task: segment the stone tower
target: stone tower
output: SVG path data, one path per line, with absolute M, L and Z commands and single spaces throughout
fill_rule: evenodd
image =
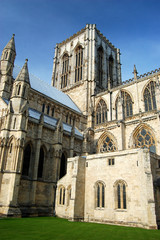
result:
M 19 215 L 21 214 L 18 207 L 17 208 L 18 193 L 20 178 L 22 169 L 23 149 L 26 136 L 28 117 L 28 95 L 30 87 L 30 84 L 28 71 L 27 60 L 26 60 L 25 64 L 18 75 L 13 84 L 13 88 L 11 96 L 9 103 L 4 126 L 1 130 L 2 143 L 1 144 L 0 151 L 1 159 L 0 163 L 1 173 L 0 179 L 1 183 L 0 182 L 1 187 L 0 196 L 0 205 L 4 207 L 0 211 L 5 215 Z
M 110 91 L 111 88 L 121 85 L 121 73 L 120 54 L 120 50 L 112 45 L 104 36 L 100 33 L 95 24 L 87 24 L 85 28 L 75 34 L 68 39 L 56 45 L 54 61 L 53 66 L 52 85 L 66 93 L 67 93 L 80 108 L 83 113 L 88 116 L 88 127 L 92 127 L 92 121 L 93 111 L 95 103 L 95 95 L 106 90 Z
M 2 98 L 9 99 L 12 89 L 13 80 L 12 77 L 13 70 L 15 57 L 16 57 L 15 43 L 14 38 L 14 33 L 11 39 L 3 50 L 1 58 L 1 80 L 0 91 L 0 95 Z

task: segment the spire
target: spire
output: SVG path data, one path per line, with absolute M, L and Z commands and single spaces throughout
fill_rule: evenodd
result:
M 138 72 L 137 73 L 136 65 L 134 65 L 134 71 L 133 72 L 134 76 L 134 80 L 137 80 L 137 76 Z
M 16 81 L 23 81 L 30 84 L 29 76 L 28 67 L 28 63 L 27 65 L 28 59 L 27 60 L 26 58 L 25 63 L 22 68 L 20 72 L 15 80 Z
M 12 49 L 15 53 L 16 51 L 15 46 L 15 42 L 14 38 L 15 34 L 13 34 L 11 39 L 5 47 L 4 49 Z

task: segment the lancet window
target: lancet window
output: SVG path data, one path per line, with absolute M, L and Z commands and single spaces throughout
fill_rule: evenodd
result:
M 123 113 L 123 117 L 125 117 L 123 118 L 128 117 L 133 115 L 133 104 L 132 100 L 130 96 L 127 92 L 123 91 L 121 91 L 122 107 Z M 116 115 L 116 119 L 118 119 L 118 98 L 117 98 L 115 106 Z
M 109 74 L 110 84 L 112 88 L 113 86 L 113 65 L 114 63 L 113 58 L 111 55 L 109 58 Z
M 155 89 L 155 84 L 157 84 L 153 81 L 151 81 L 147 86 L 145 89 L 144 93 L 144 97 L 145 111 L 148 111 L 156 109 L 156 104 Z
M 65 189 L 62 185 L 59 189 L 59 203 L 60 205 L 64 205 L 65 203 Z
M 97 182 L 96 185 L 96 200 L 95 198 L 96 202 L 96 207 L 99 208 L 104 208 L 105 206 L 105 187 L 103 183 L 101 182 Z
M 62 88 L 66 87 L 68 82 L 69 68 L 69 58 L 68 54 L 65 54 L 63 57 L 63 64 L 62 68 L 61 83 L 61 88 Z
M 79 46 L 76 50 L 76 59 L 75 74 L 75 82 L 77 82 L 81 80 L 82 80 L 83 63 L 83 50 L 81 46 Z
M 40 149 L 39 161 L 38 168 L 38 172 L 37 176 L 38 178 L 42 178 L 43 174 L 44 159 L 44 150 L 42 146 Z
M 115 188 L 115 195 L 116 199 L 115 200 L 115 204 L 117 209 L 127 209 L 127 205 L 126 192 L 126 183 L 124 181 L 120 180 L 117 183 L 116 181 Z
M 104 100 L 101 99 L 98 104 L 96 110 L 96 124 L 98 124 L 105 123 L 107 120 L 107 106 Z
M 22 171 L 22 175 L 25 176 L 29 176 L 29 170 L 31 158 L 31 147 L 29 143 L 25 148 L 24 151 L 23 164 Z
M 103 50 L 101 46 L 98 50 L 98 82 L 100 86 L 102 86 L 103 74 Z

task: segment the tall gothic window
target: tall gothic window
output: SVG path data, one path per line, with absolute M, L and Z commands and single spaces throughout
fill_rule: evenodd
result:
M 62 154 L 60 166 L 60 178 L 61 178 L 66 174 L 67 168 L 67 158 L 63 152 Z
M 99 149 L 100 152 L 113 152 L 117 150 L 115 143 L 112 138 L 111 138 L 108 136 L 106 136 L 101 143 Z
M 113 87 L 113 67 L 114 61 L 112 56 L 110 56 L 109 59 L 109 72 L 108 70 L 110 82 L 111 87 Z
M 42 146 L 40 149 L 39 161 L 38 168 L 38 172 L 37 176 L 38 178 L 42 178 L 43 174 L 44 159 L 44 151 Z
M 96 182 L 96 207 L 100 208 L 104 208 L 105 206 L 105 188 L 103 183 L 102 182 L 98 182 L 97 184 Z
M 75 74 L 75 82 L 79 82 L 78 81 L 82 80 L 82 76 L 83 64 L 83 50 L 81 46 L 79 46 L 76 50 L 76 59 Z
M 60 205 L 64 205 L 65 203 L 65 190 L 64 186 L 61 186 L 59 189 L 59 203 Z
M 68 82 L 69 68 L 69 58 L 68 54 L 65 54 L 63 57 L 63 64 L 62 68 L 61 83 L 61 88 L 62 88 L 66 87 Z
M 115 204 L 117 209 L 127 209 L 126 191 L 126 183 L 124 181 L 120 180 L 116 182 L 115 187 Z
M 107 120 L 107 106 L 104 100 L 101 99 L 98 104 L 96 110 L 96 124 L 98 124 L 105 123 Z
M 150 151 L 155 153 L 156 152 L 156 148 L 155 141 L 153 135 L 150 130 L 144 127 L 143 127 L 139 129 L 138 133 L 136 133 L 135 137 L 134 135 L 135 143 L 135 147 L 138 148 L 148 148 Z
M 133 108 L 132 104 L 133 106 L 132 100 L 130 96 L 127 92 L 123 91 L 121 91 L 122 105 L 123 113 L 123 117 L 125 117 L 123 118 L 128 117 L 133 115 Z M 118 119 L 118 98 L 117 98 L 115 106 L 116 115 L 116 119 Z
M 155 90 L 155 84 L 157 84 L 153 81 L 151 81 L 147 86 L 145 89 L 144 94 L 145 112 L 146 111 L 148 111 L 156 109 L 156 105 Z
M 123 100 L 123 111 L 124 117 L 132 116 L 133 115 L 132 106 L 132 101 L 130 96 L 127 92 L 123 91 L 121 92 L 121 96 Z
M 102 66 L 103 62 L 103 50 L 101 46 L 98 50 L 98 82 L 100 86 L 102 86 L 103 74 L 103 64 Z
M 29 143 L 25 148 L 24 151 L 23 164 L 22 171 L 22 175 L 25 176 L 29 176 L 29 170 L 31 158 L 31 147 Z

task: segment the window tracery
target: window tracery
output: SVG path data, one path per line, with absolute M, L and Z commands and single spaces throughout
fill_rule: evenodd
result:
M 62 88 L 66 87 L 68 82 L 69 68 L 69 58 L 68 54 L 65 54 L 63 57 L 63 64 L 62 68 L 61 83 L 61 88 Z
M 81 46 L 79 46 L 76 51 L 76 59 L 75 74 L 75 82 L 77 82 L 81 80 L 82 80 L 82 76 L 83 64 L 83 50 Z
M 98 104 L 96 110 L 96 124 L 98 124 L 105 123 L 107 120 L 107 106 L 104 100 L 101 99 Z
M 130 96 L 127 92 L 123 91 L 121 91 L 122 105 L 123 111 L 123 115 L 124 119 L 126 117 L 132 116 L 133 114 L 133 105 L 132 100 Z M 118 97 L 117 97 L 115 105 L 116 117 L 117 120 L 118 118 Z
M 144 93 L 144 97 L 145 111 L 148 111 L 156 109 L 156 102 L 155 91 L 155 87 L 156 83 L 153 81 L 151 81 L 147 86 L 145 89 Z
M 135 147 L 140 148 L 148 148 L 150 151 L 155 153 L 156 151 L 156 146 L 155 141 L 153 135 L 150 130 L 144 127 L 142 127 L 135 136 Z
M 103 74 L 103 50 L 101 46 L 98 50 L 98 82 L 100 86 L 102 86 Z
M 106 136 L 101 143 L 100 148 L 100 152 L 113 152 L 117 150 L 116 146 L 113 140 L 113 139 L 108 136 Z

